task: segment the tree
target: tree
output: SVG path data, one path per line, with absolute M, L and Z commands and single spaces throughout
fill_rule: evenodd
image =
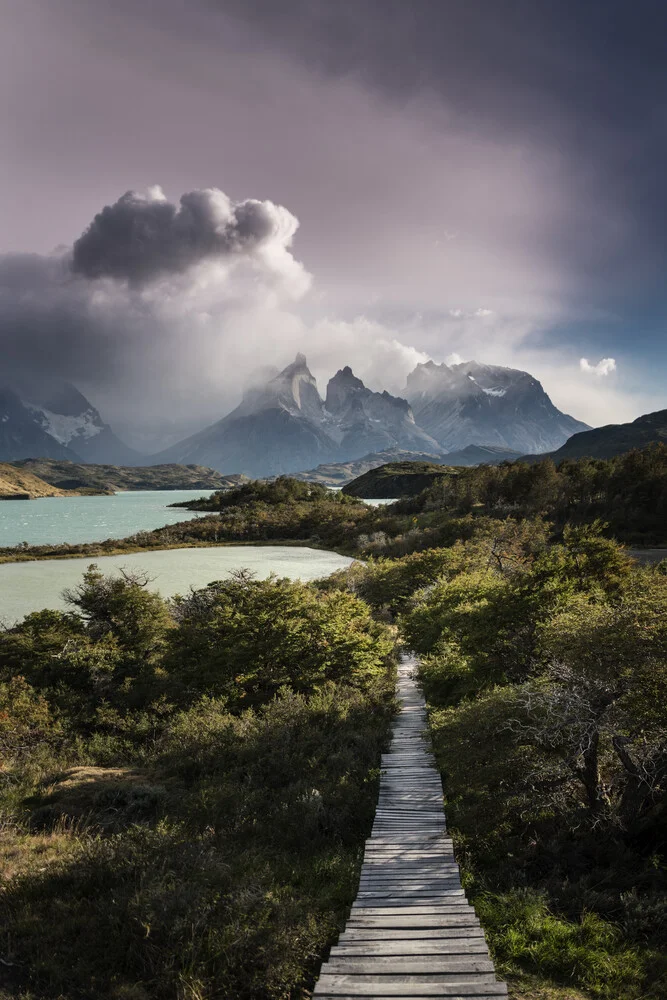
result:
M 372 620 L 369 607 L 352 594 L 341 590 L 320 594 L 312 587 L 284 579 L 254 580 L 249 573 L 241 571 L 227 581 L 219 581 L 174 602 L 174 611 L 177 627 L 172 634 L 166 664 L 173 681 L 184 683 L 190 690 L 229 697 L 231 704 L 261 703 L 273 697 L 280 687 L 287 685 L 299 692 L 310 692 L 325 680 L 341 680 L 361 687 L 383 668 L 393 645 L 387 628 Z
M 517 727 L 524 737 L 559 756 L 581 784 L 589 814 L 596 823 L 606 818 L 626 830 L 633 829 L 645 812 L 667 793 L 667 580 L 659 575 L 636 572 L 617 597 L 582 593 L 572 595 L 563 609 L 541 627 L 541 645 L 547 661 L 546 674 L 535 684 L 525 687 L 524 705 L 532 721 Z
M 95 564 L 91 564 L 85 573 L 81 584 L 64 592 L 65 600 L 79 611 L 85 622 L 87 634 L 96 639 L 110 634 L 118 643 L 123 652 L 135 661 L 148 661 L 155 658 L 164 648 L 167 632 L 173 623 L 166 603 L 159 595 L 146 589 L 151 579 L 144 574 L 122 570 L 119 576 L 104 576 Z

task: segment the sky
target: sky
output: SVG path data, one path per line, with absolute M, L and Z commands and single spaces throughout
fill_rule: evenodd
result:
M 3 0 L 0 11 L 0 122 L 0 338 L 5 382 L 19 386 L 53 375 L 73 380 L 134 444 L 149 444 L 167 430 L 188 432 L 228 412 L 257 368 L 285 365 L 303 350 L 323 390 L 327 377 L 347 363 L 372 387 L 401 393 L 407 372 L 422 360 L 470 359 L 522 368 L 540 378 L 556 405 L 593 425 L 624 421 L 667 405 L 667 184 L 667 6 L 658 0 L 259 0 Z

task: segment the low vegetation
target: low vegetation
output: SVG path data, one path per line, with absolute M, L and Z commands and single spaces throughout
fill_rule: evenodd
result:
M 471 536 L 452 545 L 355 566 L 319 584 L 325 591 L 338 586 L 364 597 L 379 618 L 397 621 L 405 644 L 420 654 L 433 740 L 446 794 L 446 808 L 468 894 L 480 913 L 501 972 L 516 984 L 515 997 L 539 996 L 538 987 L 566 990 L 553 996 L 571 997 L 570 988 L 607 1000 L 657 1000 L 667 994 L 667 870 L 665 863 L 667 788 L 667 577 L 662 567 L 639 568 L 615 541 L 605 538 L 599 525 L 566 525 L 558 542 L 546 521 L 535 519 L 475 522 Z
M 355 893 L 363 842 L 372 824 L 379 759 L 393 708 L 392 636 L 389 629 L 373 619 L 366 603 L 346 592 L 319 593 L 307 586 L 282 580 L 255 581 L 243 573 L 167 604 L 135 577 L 105 578 L 92 567 L 69 598 L 72 613 L 40 612 L 0 636 L 0 732 L 3 884 L 0 890 L 0 972 L 11 997 L 152 998 L 301 997 L 312 979 L 323 951 L 337 933 Z
M 365 558 L 313 585 L 252 579 L 245 573 L 166 603 L 134 577 L 108 579 L 92 568 L 69 598 L 72 611 L 35 613 L 0 636 L 0 747 L 6 878 L 0 908 L 0 951 L 10 996 L 27 1000 L 303 998 L 355 892 L 360 849 L 371 822 L 379 757 L 392 709 L 392 652 L 397 641 L 419 653 L 433 741 L 445 788 L 447 813 L 468 894 L 482 917 L 499 972 L 511 982 L 514 1000 L 661 1000 L 667 993 L 667 563 L 640 567 L 617 539 L 661 541 L 667 491 L 667 450 L 660 446 L 612 460 L 469 469 L 389 508 L 375 508 L 314 484 L 283 478 L 271 483 L 250 483 L 197 504 L 206 517 L 128 540 L 133 544 L 289 541 L 334 547 Z

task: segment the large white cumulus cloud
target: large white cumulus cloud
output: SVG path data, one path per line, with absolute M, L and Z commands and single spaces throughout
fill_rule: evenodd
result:
M 202 263 L 255 257 L 286 278 L 306 275 L 290 255 L 289 248 L 299 223 L 296 217 L 285 208 L 272 202 L 249 199 L 235 203 L 218 187 L 192 191 L 182 195 L 178 205 L 168 201 L 160 187 L 155 185 L 144 194 L 130 191 L 97 214 L 85 232 L 73 245 L 72 271 L 87 278 L 112 278 L 140 286 L 164 276 L 180 275 Z M 297 290 L 304 291 L 307 282 L 303 280 Z

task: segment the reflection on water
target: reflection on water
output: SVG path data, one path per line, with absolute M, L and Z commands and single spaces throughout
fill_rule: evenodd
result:
M 335 553 L 303 547 L 273 546 L 226 546 L 222 547 L 166 550 L 104 557 L 0 564 L 0 619 L 5 623 L 11 623 L 29 613 L 46 607 L 55 609 L 65 607 L 61 594 L 63 589 L 77 584 L 87 566 L 94 561 L 105 574 L 123 568 L 146 571 L 151 577 L 150 587 L 166 596 L 187 592 L 190 587 L 202 587 L 214 580 L 223 578 L 232 570 L 247 567 L 259 577 L 267 577 L 272 573 L 293 579 L 312 580 L 348 566 L 353 560 Z

